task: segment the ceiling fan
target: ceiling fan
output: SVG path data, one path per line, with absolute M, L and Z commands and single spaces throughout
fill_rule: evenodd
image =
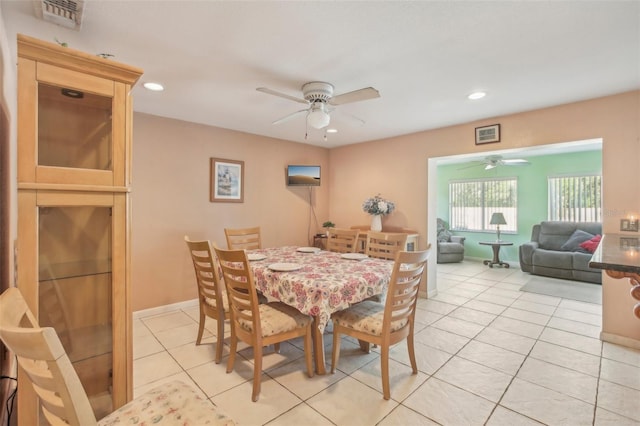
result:
M 485 170 L 489 170 L 495 168 L 499 166 L 520 166 L 532 164 L 530 162 L 524 159 L 505 159 L 500 155 L 490 155 L 479 161 L 475 162 L 480 164 L 474 164 L 467 167 L 472 167 L 476 166 L 483 165 Z
M 302 113 L 306 113 L 306 121 L 308 126 L 317 129 L 321 129 L 327 127 L 330 122 L 330 115 L 334 109 L 330 107 L 377 98 L 380 97 L 379 91 L 371 87 L 364 88 L 334 96 L 334 86 L 326 82 L 308 82 L 301 87 L 303 98 L 296 97 L 267 88 L 261 86 L 255 90 L 290 100 L 307 105 L 305 109 L 299 110 L 274 121 L 272 124 L 279 124 L 289 120 L 297 116 Z M 351 116 L 362 124 L 364 124 L 364 120 Z

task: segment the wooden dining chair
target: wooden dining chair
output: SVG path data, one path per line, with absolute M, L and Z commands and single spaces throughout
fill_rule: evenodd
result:
M 359 233 L 358 229 L 351 229 L 331 228 L 327 230 L 327 240 L 326 249 L 329 251 L 343 253 L 351 253 L 356 251 L 357 244 Z
M 223 353 L 224 331 L 224 324 L 225 320 L 230 319 L 230 312 L 228 300 L 224 284 L 221 283 L 221 279 L 219 266 L 210 243 L 208 240 L 200 241 L 192 241 L 185 235 L 184 239 L 186 243 L 193 263 L 198 291 L 199 313 L 199 326 L 196 344 L 200 346 L 205 326 L 206 316 L 216 320 L 217 326 L 217 333 L 215 363 L 220 363 Z
M 370 257 L 391 260 L 395 260 L 396 254 L 398 252 L 404 250 L 407 238 L 407 234 L 403 233 L 393 233 L 368 231 L 365 249 L 365 253 Z
M 68 357 L 55 330 L 49 326 L 41 328 L 26 303 L 19 289 L 12 287 L 0 295 L 0 339 L 15 356 L 28 381 L 20 381 L 20 386 L 32 386 L 38 397 L 44 424 L 80 426 L 124 424 L 135 418 L 137 424 L 154 424 L 159 423 L 171 425 L 201 424 L 234 425 L 233 421 L 217 411 L 214 405 L 200 397 L 190 386 L 178 381 L 163 384 L 140 396 L 97 422 L 91 405 L 74 367 Z
M 364 301 L 353 305 L 348 309 L 336 312 L 332 315 L 333 325 L 333 346 L 331 372 L 334 373 L 339 356 L 341 338 L 342 334 L 379 346 L 380 350 L 383 396 L 385 400 L 390 399 L 389 368 L 389 352 L 390 346 L 406 339 L 413 375 L 418 373 L 414 349 L 414 320 L 419 288 L 430 252 L 430 246 L 426 251 L 410 252 L 402 251 L 397 254 L 384 304 L 369 300 Z
M 252 227 L 250 228 L 234 229 L 226 228 L 224 229 L 227 243 L 227 248 L 230 250 L 245 249 L 249 250 L 254 249 L 262 249 L 261 238 L 261 232 L 260 227 Z
M 216 247 L 215 250 L 221 266 L 231 308 L 231 348 L 227 366 L 227 373 L 233 372 L 238 340 L 245 342 L 253 347 L 254 357 L 254 376 L 252 398 L 254 402 L 258 400 L 261 387 L 263 348 L 272 344 L 276 345 L 280 343 L 300 336 L 304 336 L 304 349 L 307 372 L 309 377 L 313 377 L 312 354 L 312 318 L 301 313 L 295 308 L 280 302 L 276 302 L 259 304 L 252 271 L 245 250 L 224 250 Z

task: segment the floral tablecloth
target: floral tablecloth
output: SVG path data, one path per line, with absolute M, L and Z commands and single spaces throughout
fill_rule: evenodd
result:
M 269 301 L 280 301 L 296 308 L 301 312 L 315 317 L 321 333 L 323 331 L 333 312 L 345 309 L 351 305 L 367 298 L 384 292 L 389 283 L 394 262 L 388 260 L 369 258 L 358 260 L 345 259 L 338 253 L 323 251 L 308 253 L 297 251 L 298 247 L 289 246 L 254 250 L 249 252 L 264 254 L 266 259 L 251 262 L 256 286 Z M 302 265 L 300 269 L 289 272 L 277 272 L 268 268 L 275 263 L 296 263 Z

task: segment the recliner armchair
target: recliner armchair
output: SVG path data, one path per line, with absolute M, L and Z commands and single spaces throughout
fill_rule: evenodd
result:
M 443 219 L 437 218 L 437 263 L 448 263 L 461 262 L 464 258 L 464 245 L 465 237 L 453 235 L 447 230 L 446 224 Z

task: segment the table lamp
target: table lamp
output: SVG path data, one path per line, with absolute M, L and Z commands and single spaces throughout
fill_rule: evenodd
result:
M 503 213 L 493 213 L 490 222 L 491 225 L 497 225 L 497 240 L 500 241 L 500 225 L 505 225 L 506 223 Z

